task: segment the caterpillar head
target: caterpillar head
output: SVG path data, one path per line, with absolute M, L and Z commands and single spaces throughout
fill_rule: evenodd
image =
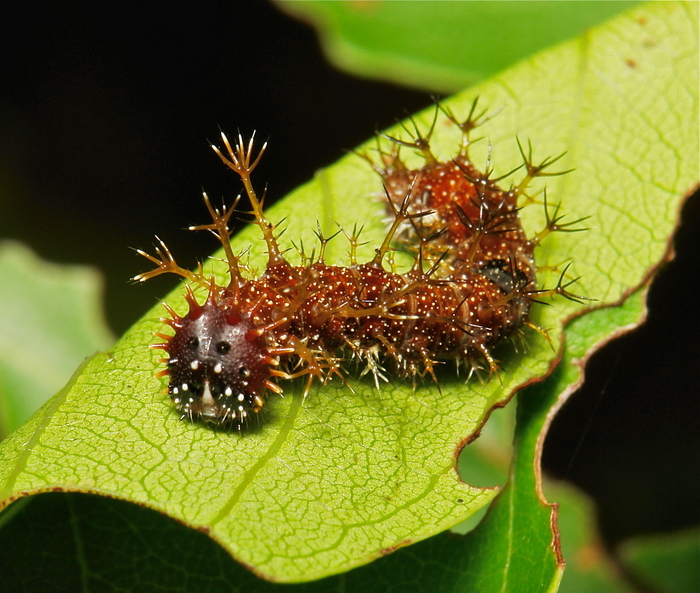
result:
M 191 291 L 185 296 L 190 309 L 182 318 L 166 306 L 172 318 L 163 320 L 176 331 L 173 336 L 159 335 L 165 342 L 154 346 L 167 351 L 167 369 L 159 374 L 169 376 L 168 393 L 183 417 L 224 425 L 235 425 L 239 428 L 254 414 L 261 410 L 265 402 L 265 393 L 270 386 L 271 366 L 277 362 L 270 356 L 263 337 L 257 329 L 253 317 L 245 313 L 233 298 L 218 299 L 212 289 L 205 303 L 199 304 Z

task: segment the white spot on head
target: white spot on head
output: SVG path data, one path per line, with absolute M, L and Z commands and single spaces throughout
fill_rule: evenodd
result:
M 241 402 L 245 401 L 245 395 L 241 393 L 242 394 L 239 394 L 237 398 L 239 402 Z
M 216 403 L 210 388 L 209 381 L 205 379 L 204 387 L 200 404 L 201 404 L 202 408 L 201 412 L 204 417 L 215 418 L 217 409 L 216 407 Z
M 181 385 L 181 389 L 184 391 L 188 391 L 189 389 L 189 385 L 186 383 L 182 383 Z
M 175 395 L 179 394 L 179 389 L 178 387 L 174 387 L 172 390 L 172 394 Z
M 190 364 L 190 368 L 195 371 L 198 370 L 198 369 L 200 365 L 200 361 L 198 360 L 193 360 Z
M 222 372 L 223 368 L 221 363 L 217 363 L 213 369 L 213 370 L 216 374 L 220 374 Z

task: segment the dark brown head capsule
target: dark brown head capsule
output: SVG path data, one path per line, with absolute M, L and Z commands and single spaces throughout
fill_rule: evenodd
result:
M 190 307 L 188 313 L 181 318 L 169 310 L 173 318 L 165 321 L 175 330 L 174 336 L 163 336 L 167 341 L 157 346 L 168 352 L 166 373 L 169 377 L 168 393 L 183 415 L 193 420 L 199 419 L 217 424 L 242 426 L 249 416 L 262 408 L 273 362 L 252 318 L 242 312 L 232 299 L 217 300 L 212 290 L 205 303 L 200 305 L 190 291 L 186 297 Z

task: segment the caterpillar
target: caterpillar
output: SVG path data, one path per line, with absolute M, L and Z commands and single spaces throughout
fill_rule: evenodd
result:
M 221 133 L 222 147 L 211 146 L 219 157 L 240 178 L 267 249 L 267 264 L 261 276 L 252 278 L 240 255 L 232 252 L 229 221 L 237 206 L 214 208 L 204 192 L 211 223 L 189 227 L 214 233 L 224 249 L 229 281 L 225 286 L 204 274 L 201 264 L 195 272 L 181 267 L 159 238 L 155 256 L 136 250 L 156 267 L 133 278 L 141 282 L 162 274 L 176 274 L 188 281 L 185 296 L 189 310 L 183 317 L 163 302 L 169 316 L 160 320 L 174 333 L 155 333 L 161 341 L 149 347 L 166 351 L 158 377 L 168 376 L 168 392 L 182 418 L 240 429 L 263 408 L 269 392 L 283 394 L 282 381 L 305 377 L 304 397 L 316 380 L 324 383 L 336 376 L 345 381 L 344 360 L 358 358 L 374 376 L 378 387 L 388 367 L 395 375 L 419 380 L 429 375 L 436 383 L 435 364 L 447 360 L 468 364 L 471 372 L 485 364 L 491 376 L 499 371 L 491 350 L 527 325 L 541 332 L 529 319 L 531 306 L 545 296 L 559 295 L 576 301 L 563 271 L 555 288 L 538 290 L 534 249 L 552 231 L 576 231 L 575 223 L 563 223 L 557 209 L 551 214 L 545 201 L 546 227 L 529 239 L 520 223 L 518 203 L 535 177 L 558 174 L 547 170 L 559 157 L 535 163 L 519 142 L 525 174 L 518 184 L 503 190 L 488 169 L 482 173 L 469 159 L 472 131 L 486 120 L 483 113 L 476 115 L 476 100 L 465 121 L 438 105 L 449 121 L 461 128 L 462 139 L 458 155 L 443 163 L 434 156 L 429 143 L 433 128 L 423 135 L 414 124 L 415 140 L 407 141 L 387 136 L 391 149 L 378 148 L 378 161 L 363 153 L 382 178 L 385 190 L 384 201 L 391 222 L 383 241 L 370 260 L 359 264 L 354 253 L 358 235 L 349 236 L 352 248 L 350 266 L 328 265 L 323 254 L 330 238 L 318 231 L 319 253 L 296 266 L 288 261 L 279 245 L 277 227 L 269 221 L 250 179 L 268 144 L 256 150 L 253 135 L 247 143 L 240 134 L 233 144 Z M 405 274 L 397 271 L 390 256 L 397 242 L 413 251 L 413 264 Z M 403 147 L 422 154 L 424 167 L 408 169 L 400 154 Z M 208 297 L 200 304 L 192 288 L 205 288 Z

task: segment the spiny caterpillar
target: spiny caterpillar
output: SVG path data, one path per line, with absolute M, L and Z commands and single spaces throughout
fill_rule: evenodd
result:
M 231 249 L 229 221 L 236 207 L 216 209 L 203 194 L 212 222 L 189 229 L 211 231 L 223 245 L 230 281 L 224 286 L 205 276 L 201 264 L 196 272 L 181 268 L 160 238 L 155 257 L 138 250 L 157 267 L 133 278 L 141 282 L 164 273 L 176 274 L 209 293 L 201 305 L 189 284 L 186 288 L 187 314 L 180 316 L 164 302 L 169 318 L 161 319 L 175 334 L 156 333 L 162 342 L 150 346 L 167 352 L 166 367 L 157 376 L 169 376 L 168 393 L 183 417 L 240 429 L 263 408 L 268 392 L 284 393 L 277 381 L 305 377 L 305 397 L 316 379 L 324 383 L 336 375 L 344 380 L 343 362 L 350 356 L 364 362 L 378 384 L 387 366 L 399 377 L 423 378 L 429 374 L 436 383 L 435 363 L 450 360 L 468 364 L 471 372 L 485 362 L 491 375 L 499 370 L 491 349 L 526 325 L 542 331 L 529 321 L 530 307 L 539 297 L 557 295 L 576 300 L 562 274 L 555 289 L 537 289 L 534 249 L 551 231 L 579 231 L 548 211 L 545 199 L 546 227 L 529 240 L 520 224 L 518 203 L 535 177 L 560 174 L 544 172 L 558 157 L 535 165 L 518 141 L 526 172 L 520 183 L 504 191 L 488 171 L 480 172 L 469 159 L 470 133 L 487 119 L 475 114 L 476 100 L 466 120 L 460 122 L 449 109 L 439 108 L 463 133 L 459 154 L 447 163 L 438 161 L 430 149 L 431 130 L 409 142 L 386 136 L 392 148 L 387 151 L 378 146 L 379 164 L 364 154 L 384 180 L 385 202 L 392 221 L 384 239 L 369 262 L 356 262 L 357 234 L 352 234 L 350 266 L 327 265 L 323 257 L 328 238 L 319 233 L 319 254 L 293 266 L 279 247 L 277 229 L 267 218 L 250 178 L 265 151 L 266 143 L 255 153 L 252 137 L 247 144 L 240 134 L 233 146 L 222 132 L 223 148 L 211 146 L 225 164 L 240 177 L 267 249 L 268 262 L 260 278 L 252 278 L 241 257 Z M 415 261 L 407 273 L 397 273 L 390 255 L 397 241 L 411 249 Z M 426 162 L 422 168 L 409 170 L 399 154 L 402 147 L 416 150 Z

